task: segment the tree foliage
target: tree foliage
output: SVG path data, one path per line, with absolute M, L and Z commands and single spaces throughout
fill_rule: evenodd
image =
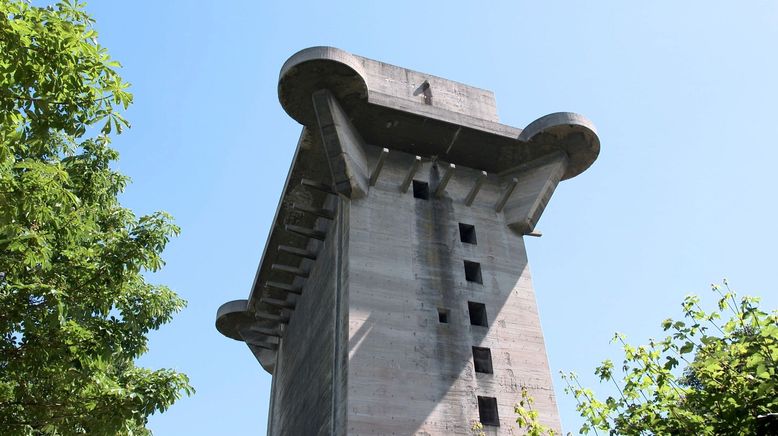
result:
M 147 333 L 160 327 L 186 304 L 167 287 L 150 284 L 142 275 L 164 265 L 160 255 L 170 237 L 180 232 L 166 213 L 137 217 L 116 200 L 129 180 L 110 167 L 119 155 L 110 146 L 110 137 L 129 125 L 120 113 L 133 101 L 127 85 L 115 70 L 120 66 L 98 42 L 92 19 L 84 12 L 83 5 L 68 0 L 51 7 L 36 7 L 20 0 L 0 0 L 0 434 L 144 434 L 148 415 L 164 410 L 183 394 L 192 392 L 185 375 L 169 370 L 151 370 L 134 366 L 134 360 L 147 350 Z
M 514 411 L 517 416 L 516 422 L 518 423 L 520 428 L 524 430 L 526 436 L 556 436 L 557 434 L 552 428 L 543 424 L 539 420 L 539 415 L 538 411 L 534 409 L 534 398 L 529 393 L 526 387 L 522 387 L 520 401 L 514 407 Z
M 713 285 L 713 290 L 718 296 L 717 309 L 709 312 L 702 309 L 698 296 L 687 296 L 682 304 L 684 320 L 667 319 L 662 324 L 663 330 L 669 334 L 661 340 L 650 340 L 647 345 L 635 347 L 628 344 L 622 335 L 616 334 L 614 340 L 622 345 L 624 358 L 620 373 L 607 359 L 595 372 L 601 381 L 614 384 L 619 395 L 599 400 L 591 390 L 581 386 L 575 374 L 562 375 L 568 383 L 567 392 L 573 394 L 578 402 L 578 410 L 586 421 L 580 431 L 585 434 L 601 431 L 611 434 L 630 435 L 686 434 L 695 435 L 758 435 L 759 418 L 778 412 L 778 311 L 767 313 L 758 308 L 758 298 L 744 297 L 739 299 L 724 280 L 724 286 Z

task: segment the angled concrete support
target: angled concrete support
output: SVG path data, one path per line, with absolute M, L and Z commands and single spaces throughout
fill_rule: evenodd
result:
M 517 178 L 513 177 L 508 183 L 507 186 L 501 195 L 498 201 L 495 206 L 495 211 L 499 213 L 502 211 L 505 205 L 508 201 L 519 182 Z
M 248 326 L 241 331 L 241 335 L 246 343 L 252 342 L 252 346 L 256 341 L 252 340 L 258 336 L 277 337 L 278 338 L 282 337 L 282 334 L 278 328 L 268 328 L 260 327 L 252 325 L 253 326 Z
M 266 286 L 282 290 L 291 293 L 299 295 L 302 294 L 302 287 L 273 281 L 266 282 Z
M 472 188 L 469 192 L 465 200 L 466 206 L 471 206 L 473 202 L 481 188 L 487 176 L 487 172 L 482 170 L 475 182 L 474 186 Z
M 389 148 L 383 148 L 379 156 L 377 163 L 370 176 L 369 185 L 374 186 L 379 176 L 385 162 L 387 156 L 389 152 Z
M 326 184 L 313 180 L 302 178 L 299 183 L 303 186 L 317 190 L 325 193 L 332 194 L 336 194 L 332 187 Z
M 434 193 L 435 197 L 441 197 L 445 191 L 445 189 L 451 178 L 456 168 L 456 164 L 450 163 L 446 171 L 439 183 Z
M 324 232 L 299 226 L 293 225 L 286 225 L 285 228 L 288 232 L 294 233 L 305 237 L 324 241 L 326 238 L 326 233 Z
M 505 204 L 505 216 L 510 228 L 516 232 L 523 235 L 531 234 L 561 178 L 567 169 L 569 159 L 565 153 L 557 153 L 547 158 L 540 160 L 533 166 L 525 169 L 520 169 L 515 172 L 514 179 L 518 180 L 517 191 Z
M 407 191 L 417 171 L 420 166 L 422 158 L 419 156 L 415 156 L 415 158 L 411 165 L 407 174 L 399 190 L 404 193 Z
M 296 305 L 294 302 L 289 301 L 285 300 L 281 300 L 270 298 L 261 298 L 260 301 L 262 303 L 268 304 L 268 305 L 284 309 L 294 309 Z
M 299 248 L 286 245 L 279 245 L 276 249 L 280 252 L 284 252 L 296 256 L 313 260 L 317 259 L 317 253 L 309 250 Z
M 264 319 L 272 321 L 276 321 L 280 323 L 288 323 L 289 317 L 282 315 L 277 315 L 264 312 L 255 312 L 255 318 L 260 319 Z
M 316 208 L 295 203 L 292 204 L 292 208 L 299 211 L 307 213 L 330 220 L 334 218 L 335 214 L 334 212 L 326 209 L 322 209 Z
M 369 171 L 364 150 L 364 142 L 335 97 L 329 90 L 324 89 L 313 93 L 312 98 L 315 114 L 327 157 L 335 189 L 339 193 L 353 199 L 364 197 L 368 190 L 368 177 Z
M 296 276 L 306 278 L 308 277 L 308 273 L 300 268 L 287 265 L 275 264 L 271 264 L 271 271 L 286 272 Z

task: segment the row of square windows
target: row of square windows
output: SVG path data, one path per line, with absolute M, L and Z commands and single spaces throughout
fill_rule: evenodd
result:
M 499 418 L 496 398 L 492 397 L 478 396 L 478 406 L 480 422 L 484 425 L 499 426 Z M 475 373 L 493 374 L 493 367 L 491 351 L 488 347 L 482 347 L 472 346 L 472 351 Z M 488 326 L 485 307 L 483 303 L 468 302 L 468 310 L 471 325 L 482 326 Z M 438 309 L 439 323 L 448 323 L 448 309 Z
M 484 425 L 500 426 L 497 405 L 497 401 L 495 397 L 478 396 L 478 406 L 480 422 Z M 493 374 L 493 369 L 491 351 L 489 348 L 472 346 L 472 350 L 475 373 Z
M 496 398 L 492 397 L 478 396 L 478 406 L 480 422 L 484 425 L 499 426 L 499 418 Z M 493 374 L 493 367 L 491 351 L 488 347 L 482 347 L 472 346 L 472 351 L 475 373 Z M 471 325 L 487 326 L 485 307 L 483 304 L 479 303 L 468 302 Z M 443 309 L 438 309 L 439 319 L 440 323 L 448 323 L 448 311 Z
M 481 265 L 477 262 L 464 260 L 465 277 L 467 281 L 478 283 L 482 283 Z M 461 242 L 475 245 L 477 242 L 475 230 L 474 226 L 469 224 L 459 223 L 459 230 Z
M 499 426 L 499 418 L 496 397 L 477 396 L 480 422 L 484 425 Z M 477 373 L 493 374 L 493 368 L 490 348 L 472 346 L 474 368 Z M 488 327 L 485 307 L 484 303 L 468 302 L 468 310 L 471 325 Z M 482 283 L 480 263 L 465 260 L 464 265 L 466 280 L 471 282 Z M 460 242 L 476 245 L 477 239 L 474 225 L 459 223 Z M 413 180 L 413 194 L 415 198 L 429 200 L 429 183 Z M 439 323 L 448 323 L 448 309 L 438 309 Z
M 480 422 L 484 425 L 500 426 L 496 397 L 477 396 Z M 493 374 L 493 368 L 491 352 L 490 348 L 472 346 L 474 369 L 476 373 Z M 488 323 L 485 304 L 476 302 L 468 301 L 468 312 L 471 325 L 488 327 Z M 482 283 L 482 276 L 480 263 L 464 260 L 464 265 L 466 280 L 471 282 Z M 460 223 L 459 227 L 461 242 L 476 244 L 475 230 L 474 226 Z M 438 309 L 439 322 L 448 324 L 448 310 Z

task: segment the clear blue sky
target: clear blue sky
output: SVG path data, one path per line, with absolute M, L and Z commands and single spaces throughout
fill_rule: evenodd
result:
M 774 129 L 778 118 L 778 3 L 771 1 L 615 1 L 373 2 L 147 1 L 117 2 L 93 1 L 87 9 L 96 17 L 101 41 L 124 66 L 123 75 L 131 82 L 136 101 L 128 115 L 134 127 L 114 142 L 121 153 L 120 169 L 134 179 L 122 200 L 139 213 L 162 209 L 173 213 L 184 232 L 166 251 L 167 267 L 151 279 L 171 286 L 190 302 L 171 325 L 152 335 L 151 351 L 140 363 L 152 367 L 174 367 L 189 374 L 198 392 L 150 421 L 156 435 L 265 434 L 270 379 L 244 345 L 219 336 L 213 325 L 216 307 L 229 300 L 247 297 L 301 127 L 284 113 L 277 101 L 276 82 L 280 66 L 294 52 L 313 45 L 331 45 L 367 57 L 494 90 L 502 123 L 522 127 L 546 113 L 568 110 L 584 114 L 598 126 L 602 147 L 600 158 L 585 174 L 561 184 L 538 226 L 545 236 L 526 241 L 552 372 L 575 370 L 587 385 L 597 387 L 591 370 L 605 357 L 618 358 L 617 349 L 607 343 L 616 329 L 638 342 L 658 334 L 661 319 L 678 315 L 679 302 L 686 293 L 709 295 L 708 285 L 726 276 L 738 290 L 764 297 L 765 307 L 778 307 L 774 272 L 778 242 L 775 169 L 778 147 Z M 565 431 L 577 432 L 579 419 L 557 376 L 555 384 Z

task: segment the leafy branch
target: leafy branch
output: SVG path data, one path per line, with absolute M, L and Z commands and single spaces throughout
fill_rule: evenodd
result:
M 118 197 L 129 180 L 113 169 L 119 154 L 110 147 L 110 138 L 130 125 L 122 114 L 132 102 L 132 96 L 116 69 L 120 67 L 97 42 L 97 33 L 82 3 L 68 0 L 42 8 L 22 0 L 0 0 L 0 308 L 0 434 L 29 435 L 109 434 L 149 434 L 145 427 L 148 415 L 168 409 L 180 396 L 194 393 L 185 374 L 165 369 L 153 371 L 135 366 L 134 360 L 147 350 L 147 334 L 168 322 L 186 303 L 167 287 L 148 283 L 144 273 L 156 271 L 164 265 L 161 254 L 169 240 L 180 231 L 164 211 L 138 217 L 119 204 Z
M 594 371 L 600 380 L 613 383 L 619 394 L 618 399 L 610 396 L 604 401 L 598 401 L 591 390 L 583 388 L 575 374 L 563 374 L 567 392 L 576 398 L 578 410 L 585 421 L 580 433 L 601 430 L 613 434 L 635 435 L 646 434 L 693 434 L 698 435 L 755 433 L 758 416 L 778 411 L 778 391 L 775 362 L 778 357 L 778 312 L 768 313 L 758 309 L 758 299 L 751 297 L 738 298 L 725 279 L 724 286 L 712 285 L 712 291 L 718 295 L 717 310 L 707 312 L 701 307 L 700 298 L 692 295 L 685 298 L 681 306 L 686 322 L 669 319 L 662 322 L 662 329 L 670 334 L 660 341 L 650 340 L 648 345 L 633 347 L 626 342 L 623 335 L 616 334 L 613 339 L 620 344 L 624 355 L 620 378 L 615 376 L 613 363 L 607 360 Z M 720 325 L 716 320 L 722 319 L 725 311 L 731 315 Z M 711 327 L 718 335 L 708 334 Z M 686 366 L 682 371 L 679 366 L 682 361 Z

